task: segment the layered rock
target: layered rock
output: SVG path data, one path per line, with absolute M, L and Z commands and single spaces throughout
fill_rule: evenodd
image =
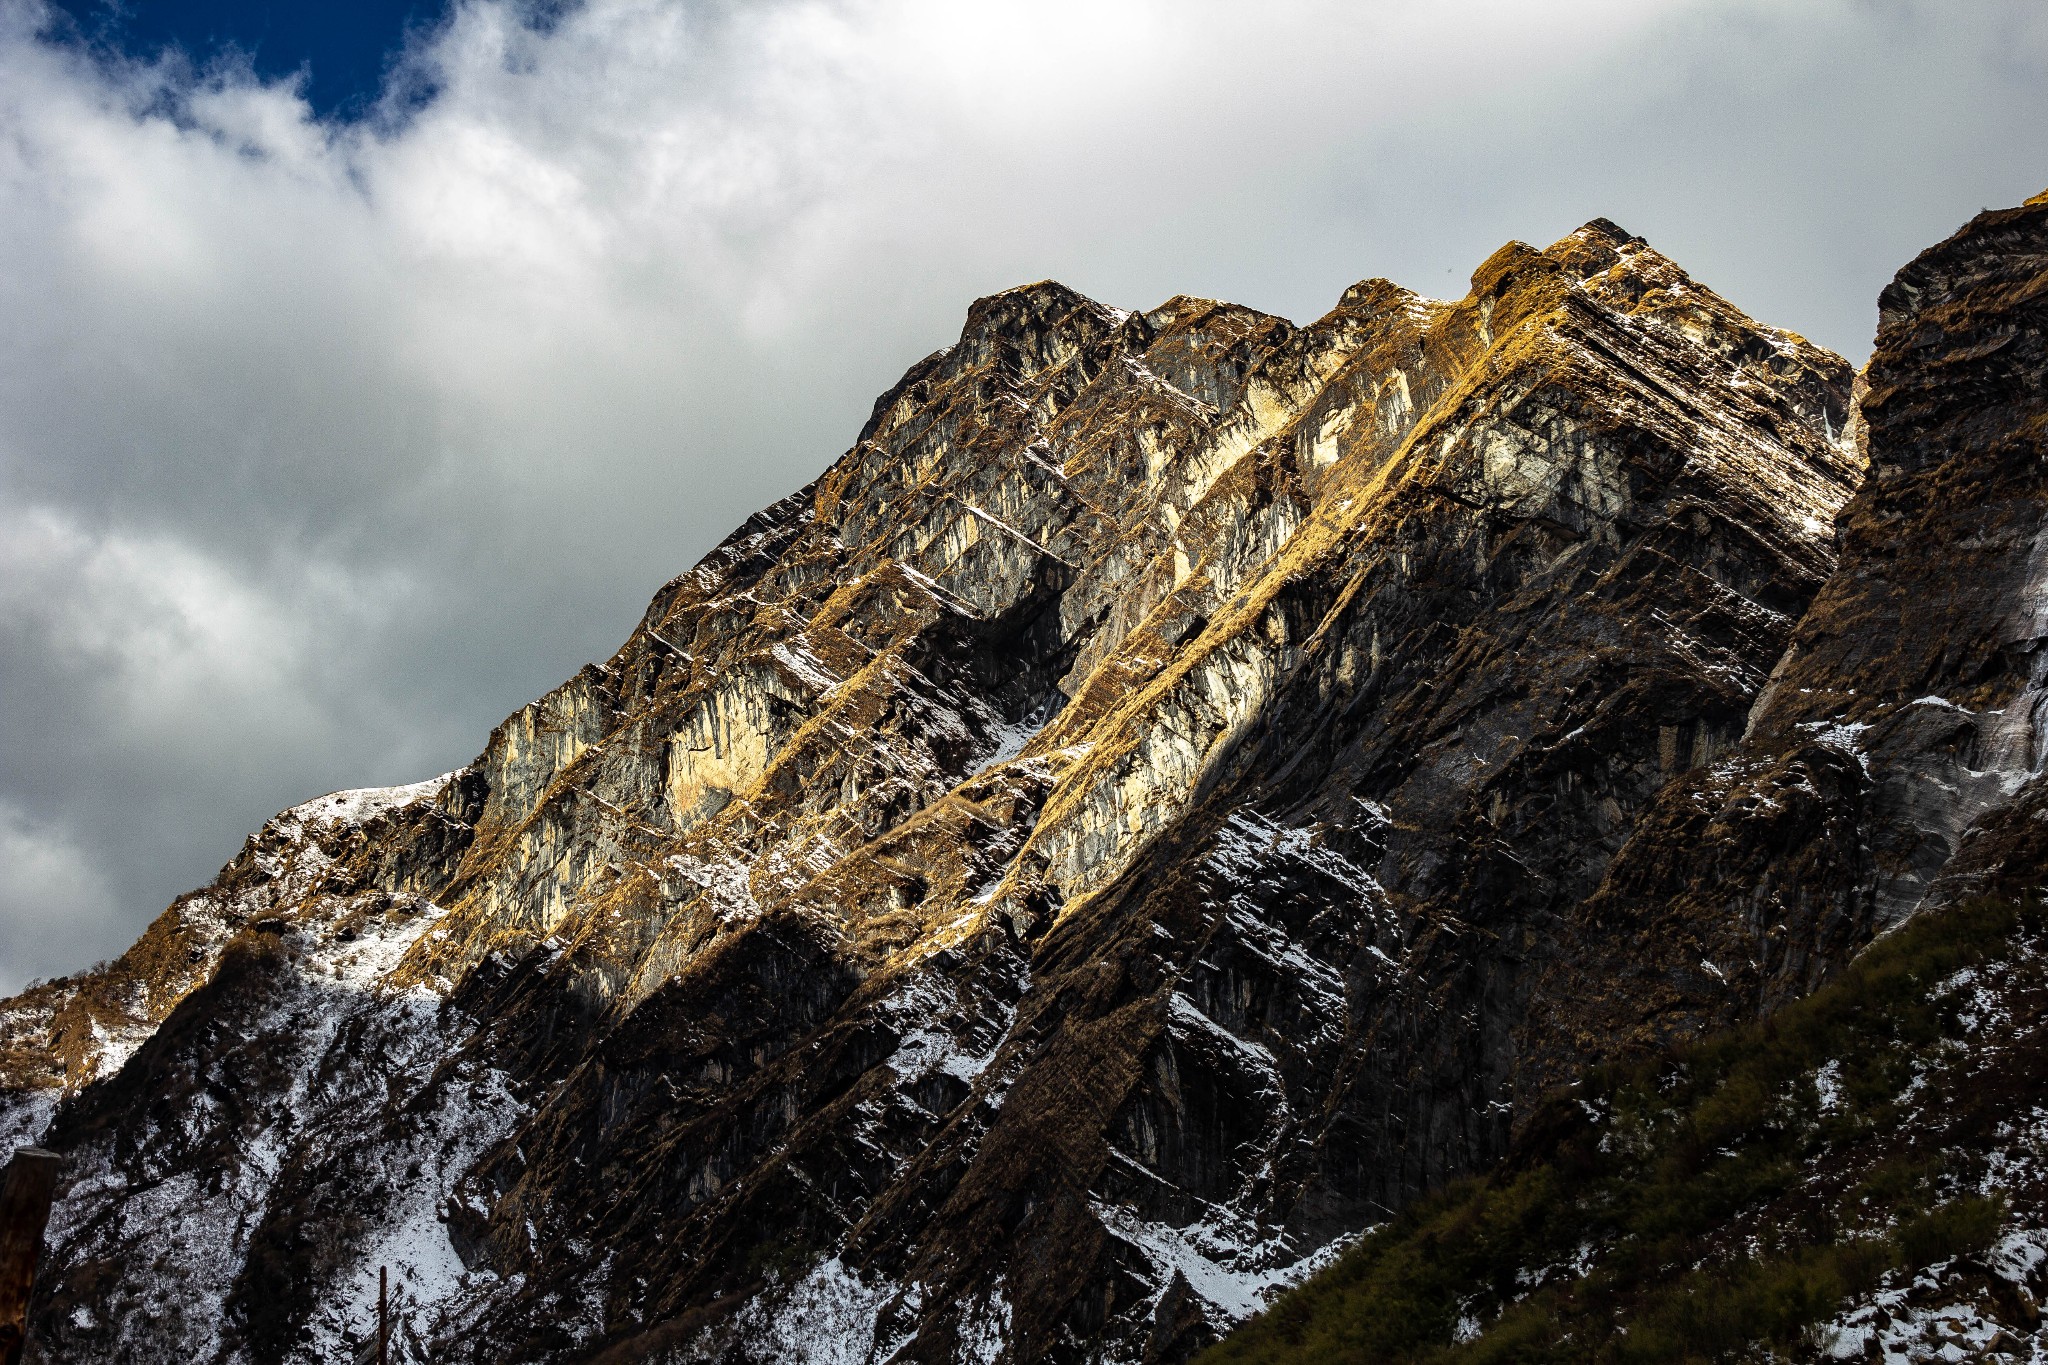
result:
M 363 1336 L 378 1264 L 395 1267 L 402 1359 L 1182 1360 L 1387 1207 L 1500 1151 L 1532 1065 L 1575 1066 L 1573 1019 L 1531 1010 L 1561 935 L 1585 934 L 1667 786 L 1724 762 L 1834 561 L 1833 521 L 1859 475 L 1846 364 L 1794 336 L 1755 324 L 1625 231 L 1598 221 L 1546 249 L 1504 247 L 1450 305 L 1369 280 L 1308 327 L 1202 299 L 1127 314 L 1042 283 L 977 302 L 957 343 L 912 367 L 839 462 L 662 589 L 625 647 L 503 723 L 473 766 L 420 789 L 336 797 L 289 812 L 119 962 L 10 1004 L 5 1075 L 19 1120 L 71 1157 L 35 1327 L 43 1359 L 333 1360 Z
M 1868 477 L 1835 521 L 1840 562 L 1797 627 L 1732 746 L 1675 778 L 1640 816 L 1597 884 L 1533 943 L 1518 980 L 1533 983 L 1507 1042 L 1515 1123 L 1512 1157 L 1414 1225 L 1388 1224 L 1343 1265 L 1219 1348 L 1214 1361 L 1325 1361 L 1335 1341 L 1372 1360 L 2040 1359 L 2048 1281 L 2048 1171 L 2041 1099 L 2048 1072 L 2048 987 L 2043 935 L 2048 873 L 2048 615 L 2048 194 L 2015 209 L 1985 213 L 1902 269 L 1886 291 L 1853 436 L 1868 456 Z
M 1870 474 L 1836 523 L 1841 565 L 1805 615 L 1749 719 L 1741 746 L 1667 790 L 1606 877 L 1552 943 L 1551 982 L 1523 1050 L 1525 1093 L 1568 1077 L 1585 1055 L 1609 1053 L 1622 1037 L 1640 1046 L 1756 1014 L 1812 988 L 1875 933 L 1972 894 L 2031 895 L 2048 863 L 2043 716 L 2048 658 L 2048 203 L 2046 195 L 2015 209 L 1985 213 L 1902 269 L 1880 298 L 1880 326 L 1857 419 Z

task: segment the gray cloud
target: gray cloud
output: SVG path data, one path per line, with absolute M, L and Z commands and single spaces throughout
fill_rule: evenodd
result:
M 1643 233 L 1753 313 L 1861 358 L 1883 280 L 1978 207 L 2015 201 L 2047 184 L 2048 26 L 2033 3 L 1504 3 L 924 0 L 593 0 L 541 35 L 500 0 L 472 0 L 408 54 L 404 80 L 432 79 L 434 100 L 344 127 L 312 121 L 291 87 L 165 65 L 108 67 L 47 41 L 37 4 L 0 0 L 0 476 L 0 989 L 116 951 L 176 892 L 203 881 L 269 812 L 330 788 L 416 779 L 466 760 L 495 720 L 622 639 L 652 590 L 750 511 L 812 476 L 850 440 L 876 391 L 953 334 L 970 297 L 1049 275 L 1124 307 L 1204 292 L 1305 319 L 1365 274 L 1456 295 L 1473 265 L 1511 236 L 1544 242 L 1601 213 Z

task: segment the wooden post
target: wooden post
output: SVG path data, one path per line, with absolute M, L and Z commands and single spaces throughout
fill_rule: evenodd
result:
M 6 1168 L 4 1184 L 0 1184 L 0 1365 L 17 1365 L 26 1343 L 26 1320 L 45 1227 L 49 1213 L 61 1159 L 57 1154 L 37 1147 L 19 1148 Z
M 388 1319 L 387 1306 L 388 1268 L 380 1266 L 379 1300 L 378 1309 L 378 1365 L 389 1365 L 388 1352 Z

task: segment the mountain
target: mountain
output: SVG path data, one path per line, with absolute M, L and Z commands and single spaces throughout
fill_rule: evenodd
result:
M 1547 941 L 1514 1081 L 1520 1130 L 1505 1162 L 1480 1182 L 1388 1222 L 1340 1265 L 1227 1344 L 1213 1361 L 1371 1360 L 2040 1359 L 2040 1298 L 2048 1292 L 2048 955 L 2048 776 L 2048 193 L 2017 209 L 1985 213 L 1905 267 L 1881 296 L 1879 330 L 1857 411 L 1867 476 L 1837 519 L 1839 555 L 1729 753 L 1676 779 L 1656 798 L 1592 894 Z
M 1128 314 L 1043 282 L 976 302 L 956 343 L 910 368 L 836 464 L 663 587 L 620 652 L 505 720 L 471 766 L 415 787 L 335 794 L 282 813 L 117 961 L 0 1004 L 0 1129 L 67 1155 L 33 1322 L 36 1360 L 326 1361 L 351 1357 L 373 1322 L 378 1266 L 391 1266 L 402 1361 L 1185 1361 L 1317 1268 L 1351 1276 L 1383 1236 L 1346 1244 L 1504 1158 L 1543 1165 L 1573 1139 L 1555 1117 L 1571 1085 L 1782 1009 L 1843 974 L 1875 933 L 1963 896 L 2014 895 L 2033 867 L 2040 427 L 2040 203 L 1980 220 L 1900 273 L 1869 371 L 1743 314 L 1623 229 L 1599 220 L 1545 249 L 1504 246 L 1451 304 L 1368 280 L 1308 327 L 1200 298 Z

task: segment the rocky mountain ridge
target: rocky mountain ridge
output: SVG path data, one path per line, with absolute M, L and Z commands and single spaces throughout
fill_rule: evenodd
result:
M 1403 1283 L 1423 1283 L 1395 1229 L 1223 1349 L 1217 1360 L 1325 1360 L 1336 1338 L 1354 1358 L 1541 1361 L 1722 1359 L 2037 1360 L 2047 1353 L 2038 1306 L 2048 1287 L 2048 1183 L 2043 1180 L 2041 911 L 2048 864 L 2042 816 L 2044 481 L 2048 423 L 2048 194 L 2010 211 L 1986 212 L 1903 268 L 1880 299 L 1880 326 L 1857 416 L 1869 472 L 1838 520 L 1839 563 L 1796 628 L 1736 747 L 1666 786 L 1590 896 L 1547 939 L 1518 1053 L 1519 1149 L 1454 1216 L 1467 1231 L 1532 1172 L 1568 1187 L 1590 1170 L 1615 1184 L 1543 1227 L 1532 1217 L 1489 1249 L 1492 1265 L 1449 1268 L 1433 1322 L 1427 1294 L 1389 1311 L 1375 1265 L 1400 1264 Z M 1649 1061 L 1651 1077 L 1573 1089 L 1590 1059 Z M 1361 1344 L 1366 1322 L 1430 1323 L 1410 1340 Z M 1854 958 L 1852 980 L 1801 1001 Z M 1631 1208 L 1632 1186 L 1653 1186 L 1654 1213 Z M 1686 1042 L 1761 1016 L 1702 1048 Z M 1576 1221 L 1568 1248 L 1542 1244 Z M 1637 1085 L 1633 1114 L 1613 1101 Z
M 122 960 L 0 1005 L 6 1123 L 70 1158 L 35 1321 L 43 1359 L 330 1360 L 360 1341 L 379 1263 L 394 1267 L 403 1358 L 443 1360 L 1185 1360 L 1394 1208 L 1505 1153 L 1546 1092 L 1614 1053 L 1745 1017 L 1805 992 L 1947 882 L 2025 866 L 2023 808 L 2040 747 L 1990 710 L 2030 683 L 2031 619 L 1967 597 L 1991 581 L 2030 603 L 2027 499 L 1961 563 L 1947 604 L 1915 598 L 1913 550 L 1898 551 L 1897 598 L 1935 614 L 1913 667 L 1873 660 L 1883 607 L 1857 588 L 1907 516 L 1950 532 L 1914 482 L 2004 394 L 2039 413 L 2033 341 L 1991 343 L 2027 307 L 2033 206 L 1904 271 L 1885 304 L 1892 335 L 1930 331 L 1950 370 L 1874 361 L 1862 403 L 1842 359 L 1749 319 L 1626 231 L 1599 220 L 1546 249 L 1503 247 L 1452 304 L 1368 280 L 1307 327 L 1197 298 L 1128 314 L 1043 283 L 976 302 L 957 343 L 910 368 L 838 463 L 663 588 L 622 650 L 505 721 L 472 766 L 417 787 L 323 798 L 273 819 L 213 885 L 178 901 Z M 1870 704 L 1824 689 L 1882 666 L 1916 678 L 1971 658 L 1979 690 L 1947 694 L 2005 766 L 1983 765 L 1887 701 L 1893 759 L 1875 761 Z M 1928 320 L 1976 289 L 1974 269 L 2020 301 Z M 1955 857 L 1970 827 L 2010 857 Z M 1978 477 L 2004 488 L 2008 451 Z

